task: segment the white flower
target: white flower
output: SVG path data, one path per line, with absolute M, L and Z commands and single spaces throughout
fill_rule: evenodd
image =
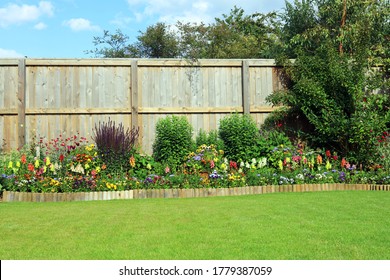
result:
M 261 168 L 267 165 L 267 158 L 264 157 L 260 159 L 258 163 L 258 168 Z

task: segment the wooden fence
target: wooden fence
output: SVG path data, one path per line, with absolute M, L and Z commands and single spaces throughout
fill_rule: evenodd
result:
M 110 119 L 127 127 L 140 127 L 140 143 L 144 152 L 151 153 L 157 119 L 173 114 L 185 115 L 193 126 L 195 134 L 201 129 L 208 131 L 218 128 L 220 119 L 233 112 L 250 113 L 256 121 L 260 125 L 271 111 L 275 109 L 265 102 L 265 98 L 274 91 L 283 88 L 279 67 L 275 65 L 274 60 L 201 60 L 193 63 L 184 60 L 108 59 L 0 59 L 0 140 L 3 139 L 5 150 L 15 149 L 42 137 L 49 139 L 62 135 L 71 136 L 77 133 L 91 139 L 95 125 L 100 121 L 106 121 Z

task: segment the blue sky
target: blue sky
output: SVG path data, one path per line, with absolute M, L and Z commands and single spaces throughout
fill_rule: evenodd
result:
M 92 41 L 94 36 L 101 36 L 104 29 L 113 32 L 118 29 L 130 37 L 130 42 L 134 42 L 140 31 L 145 31 L 147 27 L 158 22 L 164 22 L 168 24 L 174 24 L 179 20 L 183 22 L 201 22 L 208 23 L 213 22 L 215 17 L 220 17 L 224 14 L 228 14 L 235 5 L 244 9 L 247 14 L 258 12 L 264 13 L 276 10 L 281 11 L 284 7 L 285 0 L 216 0 L 212 1 L 202 0 L 112 0 L 108 1 L 76 0 L 0 0 L 0 58 L 9 57 L 19 57 L 26 56 L 32 58 L 85 58 L 92 57 L 84 52 L 94 48 Z

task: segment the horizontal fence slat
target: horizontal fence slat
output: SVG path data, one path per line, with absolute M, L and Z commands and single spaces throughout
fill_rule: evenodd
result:
M 73 201 L 113 200 L 116 199 L 141 199 L 164 198 L 189 198 L 204 197 L 227 196 L 256 195 L 278 193 L 301 192 L 314 192 L 337 191 L 377 191 L 379 192 L 390 191 L 390 185 L 374 185 L 352 184 L 303 184 L 299 185 L 286 185 L 252 186 L 228 188 L 206 188 L 184 189 L 140 189 L 121 191 L 82 192 L 78 193 L 37 193 L 23 192 L 3 191 L 3 202 L 50 202 Z

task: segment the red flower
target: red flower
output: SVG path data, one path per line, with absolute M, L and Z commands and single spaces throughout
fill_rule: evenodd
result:
M 34 165 L 31 163 L 28 164 L 28 169 L 29 171 L 33 171 L 34 169 Z
M 21 157 L 21 162 L 24 164 L 26 164 L 27 161 L 26 156 L 24 153 Z
M 59 157 L 60 162 L 63 162 L 64 158 L 64 156 L 62 153 Z
M 233 161 L 230 161 L 229 165 L 231 169 L 237 169 L 237 163 Z
M 326 152 L 325 153 L 327 158 L 330 158 L 331 157 L 331 153 L 330 150 L 326 150 Z

